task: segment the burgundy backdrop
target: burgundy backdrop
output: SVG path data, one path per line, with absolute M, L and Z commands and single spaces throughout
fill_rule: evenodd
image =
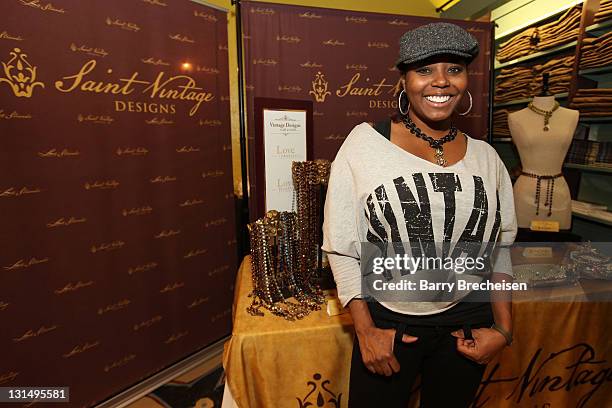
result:
M 230 333 L 233 281 L 237 265 L 231 156 L 226 13 L 185 0 L 90 1 L 74 0 L 25 1 L 3 1 L 0 19 L 0 185 L 0 328 L 0 386 L 70 386 L 71 406 L 89 406 L 129 386 Z
M 245 58 L 249 153 L 250 212 L 251 219 L 257 218 L 256 194 L 255 153 L 253 129 L 254 97 L 312 100 L 314 104 L 314 158 L 333 160 L 338 149 L 352 128 L 363 121 L 375 122 L 388 116 L 396 109 L 399 74 L 393 65 L 397 58 L 399 37 L 406 31 L 434 21 L 450 21 L 444 19 L 359 12 L 243 1 L 243 33 Z M 488 132 L 488 114 L 491 24 L 482 22 L 452 21 L 472 33 L 480 43 L 480 54 L 469 68 L 470 81 L 469 89 L 473 97 L 473 108 L 470 114 L 457 121 L 457 126 L 474 138 L 486 139 Z

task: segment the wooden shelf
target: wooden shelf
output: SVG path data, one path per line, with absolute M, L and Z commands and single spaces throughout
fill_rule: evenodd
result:
M 553 55 L 568 50 L 577 45 L 577 41 L 575 39 L 574 41 L 564 44 L 542 51 L 538 52 L 525 56 L 504 63 L 496 64 L 494 67 L 495 70 L 500 70 L 500 69 L 519 64 L 525 62 L 544 57 Z
M 612 116 L 609 116 L 605 117 L 588 117 L 580 118 L 579 121 L 581 123 L 605 123 L 612 122 Z
M 612 167 L 608 166 L 589 165 L 570 163 L 565 163 L 563 166 L 564 168 L 575 169 L 591 172 L 610 173 L 612 173 Z
M 546 24 L 544 23 L 550 22 L 554 19 L 559 17 L 570 8 L 584 2 L 582 0 L 578 0 L 573 2 L 566 4 L 557 9 L 538 18 L 526 22 L 509 30 L 499 34 L 494 40 L 496 42 L 505 42 L 501 41 L 508 37 L 518 34 L 518 32 L 536 25 Z
M 588 78 L 595 81 L 608 81 L 612 80 L 612 65 L 607 65 L 605 66 L 580 70 L 578 73 L 580 76 Z
M 565 43 L 504 62 L 494 61 L 494 78 L 499 78 L 502 69 L 514 67 L 524 67 L 528 69 L 536 64 L 541 64 L 551 59 L 569 55 L 575 56 L 580 51 L 578 41 L 584 37 L 597 37 L 612 31 L 612 19 L 585 27 L 586 14 L 587 10 L 583 8 L 579 33 Z M 586 234 L 607 234 L 609 230 L 603 228 L 612 227 L 612 211 L 579 211 L 572 211 L 572 217 L 578 230 L 584 230 Z M 571 70 L 572 91 L 578 83 L 584 86 L 588 83 L 599 83 L 599 87 L 609 87 L 608 83 L 612 82 L 612 64 L 594 68 L 580 69 L 576 61 Z M 575 182 L 579 183 L 581 178 L 603 180 L 612 174 L 612 167 L 597 165 L 566 163 L 563 166 L 564 172 L 572 172 L 577 178 Z M 587 132 L 595 131 L 600 125 L 599 134 L 608 135 L 606 126 L 612 126 L 612 111 L 608 116 L 598 117 L 581 117 L 580 122 Z M 528 21 L 512 30 L 504 31 L 494 41 L 497 46 L 525 28 L 530 27 L 552 21 L 560 15 L 550 12 L 537 21 Z M 530 97 L 492 104 L 494 109 L 512 107 L 520 109 L 526 106 L 534 98 Z M 506 152 L 507 148 L 512 145 L 512 138 L 499 136 L 491 138 L 491 143 L 495 149 Z M 568 92 L 555 95 L 560 104 L 567 106 L 569 102 Z M 577 1 L 556 10 L 564 11 L 582 2 Z M 508 160 L 514 160 L 513 156 L 508 156 Z M 495 95 L 495 85 L 491 91 Z M 499 51 L 498 47 L 495 52 Z
M 530 102 L 533 98 L 534 97 L 530 97 L 530 98 L 519 99 L 507 102 L 500 103 L 496 104 L 494 104 L 493 108 L 497 108 L 514 105 L 521 104 L 526 104 Z M 566 99 L 568 96 L 568 92 L 563 92 L 565 93 L 555 94 L 555 99 L 559 100 Z
M 585 32 L 593 36 L 600 36 L 605 33 L 609 32 L 612 27 L 612 19 L 605 21 L 601 23 L 594 24 L 590 26 L 586 27 Z
M 612 221 L 605 219 L 592 215 L 588 215 L 581 213 L 573 211 L 572 210 L 572 215 L 578 218 L 602 224 L 608 226 L 612 226 Z

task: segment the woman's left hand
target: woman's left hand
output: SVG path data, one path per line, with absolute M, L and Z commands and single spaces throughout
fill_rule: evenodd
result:
M 488 364 L 506 345 L 506 340 L 504 336 L 496 330 L 489 328 L 471 329 L 473 340 L 465 340 L 463 330 L 457 330 L 451 333 L 457 340 L 457 350 L 466 357 L 480 364 Z

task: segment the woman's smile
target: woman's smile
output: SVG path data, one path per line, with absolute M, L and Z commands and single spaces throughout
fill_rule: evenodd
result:
M 424 98 L 431 106 L 436 108 L 440 107 L 444 107 L 448 105 L 453 100 L 454 96 L 455 95 L 444 94 L 440 94 L 442 95 L 435 94 L 437 95 L 428 95 L 424 96 Z

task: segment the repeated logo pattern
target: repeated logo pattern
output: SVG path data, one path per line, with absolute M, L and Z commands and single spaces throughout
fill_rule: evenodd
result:
M 106 0 L 103 13 L 86 2 L 55 0 L 11 0 L 4 3 L 0 29 L 0 209 L 2 216 L 0 264 L 0 341 L 3 345 L 0 386 L 69 385 L 71 406 L 90 407 L 230 333 L 234 272 L 238 269 L 232 181 L 226 13 L 191 2 L 160 0 Z M 86 373 L 96 381 L 77 382 Z M 278 43 L 295 45 L 295 39 L 285 38 Z

